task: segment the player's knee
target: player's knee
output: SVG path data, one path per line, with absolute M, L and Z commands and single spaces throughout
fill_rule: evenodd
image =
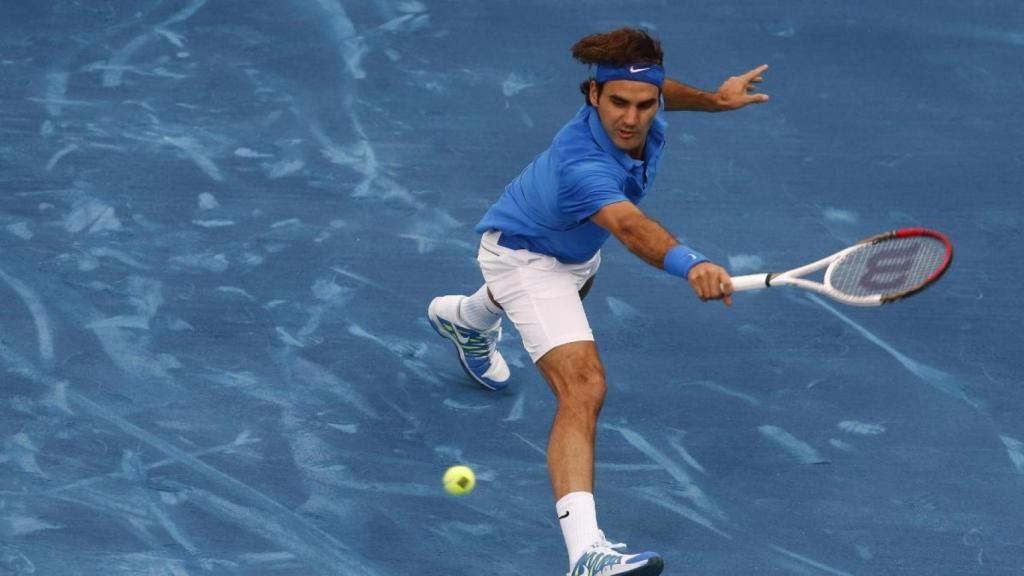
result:
M 599 413 L 607 392 L 607 385 L 603 369 L 600 365 L 583 367 L 576 372 L 564 388 L 559 398 L 560 403 L 567 408 L 575 409 L 594 414 Z
M 599 412 L 604 400 L 607 388 L 603 365 L 592 342 L 578 342 L 554 348 L 537 363 L 558 400 L 559 411 L 574 412 L 585 418 L 594 418 Z

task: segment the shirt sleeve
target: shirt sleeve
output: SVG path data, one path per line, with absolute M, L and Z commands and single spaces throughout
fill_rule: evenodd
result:
M 560 180 L 558 200 L 558 209 L 568 219 L 578 223 L 587 219 L 606 205 L 629 200 L 623 189 L 621 170 L 597 159 L 585 159 L 574 162 L 563 168 Z

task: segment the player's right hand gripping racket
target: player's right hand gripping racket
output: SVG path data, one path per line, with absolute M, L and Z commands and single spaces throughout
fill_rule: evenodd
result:
M 892 302 L 919 292 L 939 279 L 950 266 L 953 254 L 952 244 L 946 236 L 938 232 L 922 228 L 903 228 L 869 238 L 818 261 L 785 272 L 736 276 L 731 279 L 734 291 L 752 290 L 781 285 L 792 285 L 824 295 L 847 304 L 862 306 L 875 306 Z M 822 284 L 802 277 L 826 267 Z

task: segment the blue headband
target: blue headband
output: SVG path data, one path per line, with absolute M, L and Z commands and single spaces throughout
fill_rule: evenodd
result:
M 664 82 L 665 76 L 664 69 L 661 65 L 655 64 L 634 64 L 620 67 L 608 64 L 598 63 L 596 71 L 596 81 L 599 83 L 615 80 L 627 80 L 643 82 L 655 85 L 660 89 Z

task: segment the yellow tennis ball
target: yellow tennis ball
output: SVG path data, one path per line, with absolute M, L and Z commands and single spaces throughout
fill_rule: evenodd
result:
M 476 480 L 474 472 L 468 467 L 463 465 L 457 465 L 449 468 L 445 473 L 443 479 L 444 486 L 447 492 L 457 496 L 466 495 L 474 489 Z

